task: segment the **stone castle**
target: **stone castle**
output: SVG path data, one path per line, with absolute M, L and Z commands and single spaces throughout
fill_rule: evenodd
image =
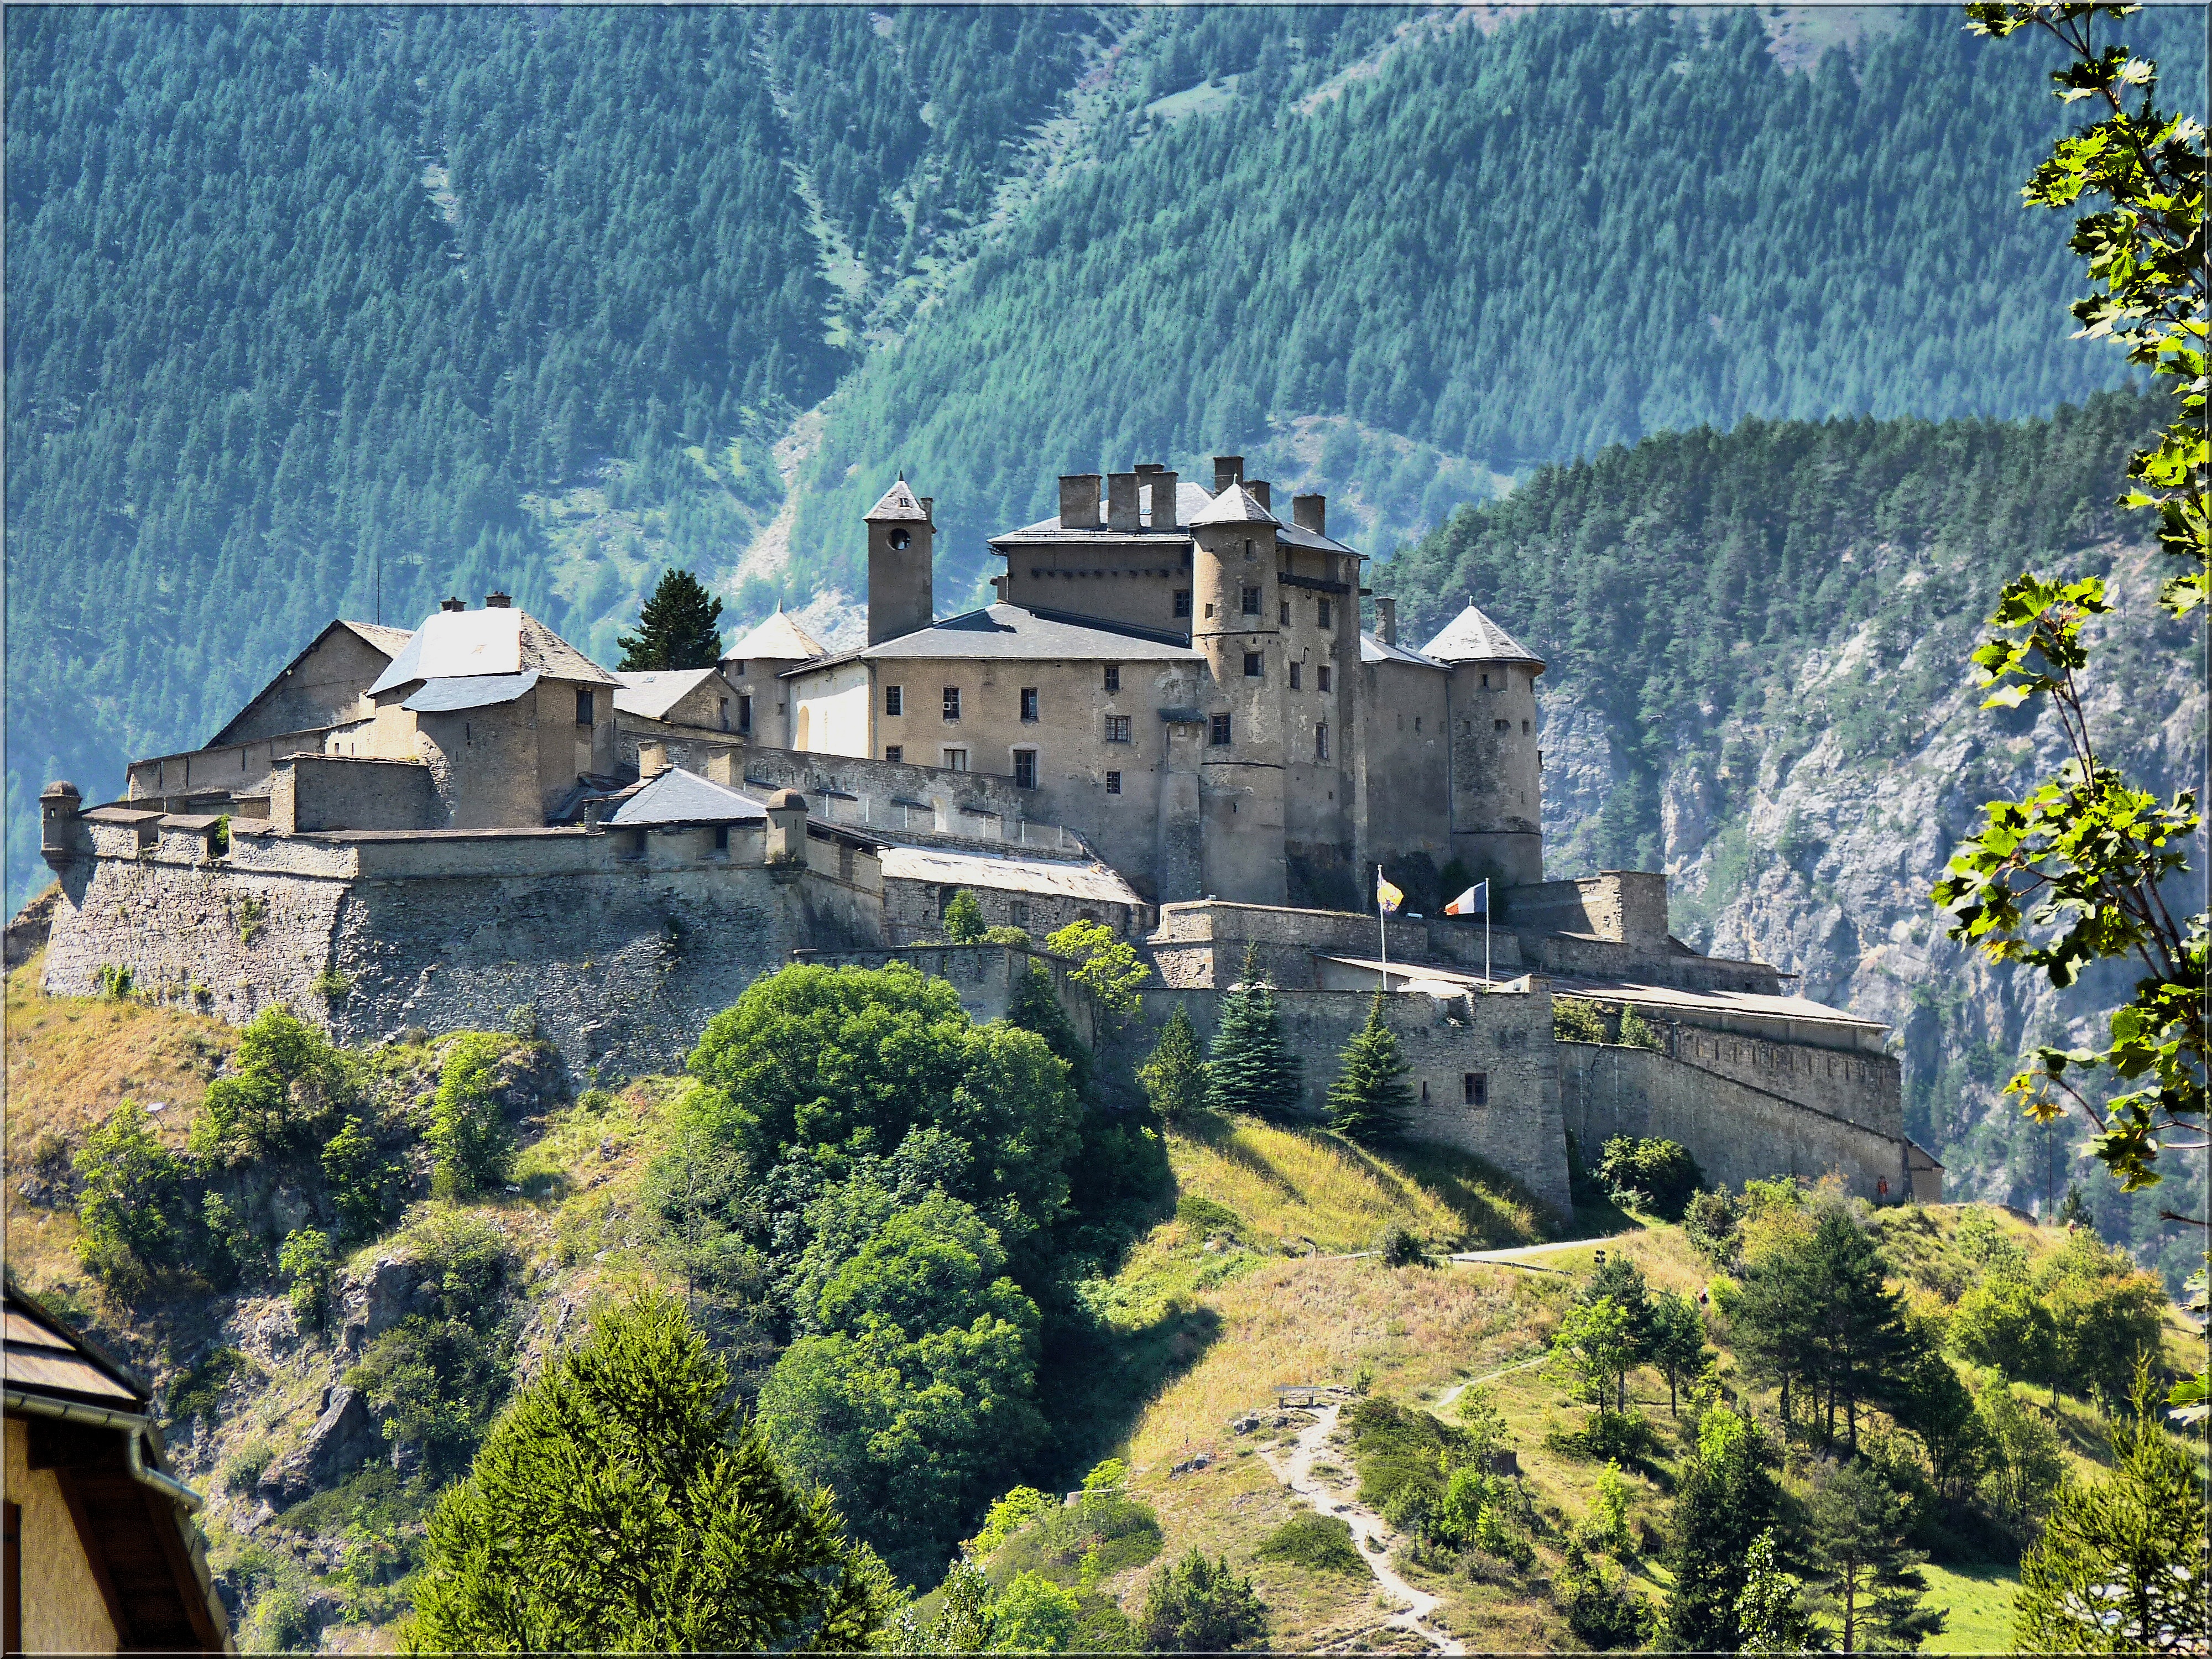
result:
M 1065 972 L 1041 947 L 939 944 L 942 908 L 961 890 L 1034 939 L 1083 917 L 1131 939 L 1155 970 L 1146 1018 L 1185 1006 L 1203 1032 L 1249 950 L 1274 983 L 1317 1113 L 1338 1053 L 1382 984 L 1420 1104 L 1414 1133 L 1481 1155 L 1564 1211 L 1569 1131 L 1589 1147 L 1619 1132 L 1680 1139 L 1717 1179 L 1837 1172 L 1866 1195 L 1936 1196 L 1941 1167 L 1904 1135 L 1898 1069 L 1880 1026 L 1795 995 L 1773 966 L 1702 957 L 1670 935 L 1665 878 L 1636 872 L 1544 879 L 1536 678 L 1545 665 L 1471 604 L 1418 652 L 1400 644 L 1389 599 L 1361 629 L 1363 554 L 1328 535 L 1325 499 L 1299 495 L 1279 519 L 1268 485 L 1218 457 L 1210 489 L 1158 465 L 1060 478 L 1057 516 L 994 537 L 995 603 L 945 620 L 934 617 L 933 503 L 898 481 L 867 514 L 867 642 L 832 652 L 779 611 L 707 668 L 610 673 L 497 592 L 476 609 L 453 599 L 412 631 L 335 620 L 200 750 L 132 762 L 125 799 L 89 807 L 66 781 L 43 793 L 43 854 L 59 877 L 44 973 L 49 991 L 81 994 L 119 983 L 239 1021 L 282 1002 L 348 1041 L 530 1020 L 580 1073 L 668 1067 L 751 980 L 797 956 L 837 963 L 906 959 L 951 980 L 979 1017 L 1000 1013 L 1027 958 Z M 1555 994 L 1638 1011 L 1661 1047 L 1562 1042 L 1553 1034 Z M 1362 914 L 1378 864 L 1431 909 L 1440 882 L 1489 881 L 1486 918 Z

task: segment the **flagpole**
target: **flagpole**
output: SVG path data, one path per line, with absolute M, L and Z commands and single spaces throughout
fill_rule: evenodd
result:
M 1486 987 L 1492 981 L 1492 968 L 1490 928 L 1490 905 L 1489 880 L 1486 878 L 1482 884 L 1485 926 L 1485 978 Z
M 1378 863 L 1376 894 L 1378 921 L 1378 934 L 1382 973 L 1381 988 L 1385 993 L 1388 989 L 1387 940 L 1387 921 L 1381 893 L 1381 885 L 1383 879 L 1382 867 Z

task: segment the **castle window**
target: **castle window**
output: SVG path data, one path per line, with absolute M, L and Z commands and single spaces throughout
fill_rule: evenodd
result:
M 714 852 L 726 853 L 729 850 L 729 831 L 728 825 L 716 825 L 713 831 L 713 846 Z
M 1290 602 L 1285 601 L 1279 605 L 1279 621 L 1282 626 L 1290 626 L 1291 622 Z
M 942 751 L 942 763 L 945 769 L 957 772 L 964 772 L 968 770 L 969 751 L 964 748 L 946 747 Z
M 1129 744 L 1132 740 L 1132 717 L 1125 715 L 1109 715 L 1105 717 L 1105 741 L 1110 744 Z
M 1192 613 L 1192 597 L 1189 590 L 1176 590 L 1173 596 L 1173 616 L 1179 618 L 1188 618 Z
M 1317 665 L 1317 689 L 1322 692 L 1326 693 L 1331 690 L 1332 672 L 1328 665 Z
M 1216 616 L 1216 606 L 1210 601 L 1205 607 L 1204 615 L 1206 618 L 1212 619 Z
M 752 730 L 752 697 L 749 695 L 741 695 L 738 700 L 738 732 L 742 734 L 750 734 Z
M 1018 927 L 1028 927 L 1030 917 L 1030 906 L 1026 901 L 1009 900 L 1008 904 L 1008 916 L 1010 924 Z
M 957 686 L 943 687 L 942 698 L 943 719 L 951 721 L 956 721 L 960 719 L 961 705 L 961 691 Z
M 1036 722 L 1039 719 L 1039 695 L 1037 688 L 1022 688 L 1019 695 L 1021 720 L 1026 722 Z
M 1244 586 L 1242 590 L 1242 613 L 1249 616 L 1258 616 L 1261 614 L 1262 592 L 1261 587 L 1255 586 Z
M 1105 793 L 1117 795 L 1122 793 L 1122 774 L 1118 770 L 1109 770 L 1105 775 Z
M 1301 665 L 1293 661 L 1288 667 L 1290 689 L 1295 690 L 1301 689 Z
M 1414 729 L 1417 733 L 1420 732 L 1423 728 L 1422 722 L 1423 717 L 1418 714 L 1414 718 Z
M 730 700 L 726 697 L 718 699 L 718 717 L 720 729 L 727 732 L 730 728 Z
M 1109 665 L 1103 667 L 1103 689 L 1109 693 L 1118 693 L 1121 690 L 1121 672 L 1118 665 Z M 1177 614 L 1187 614 L 1187 607 Z
M 1531 723 L 1528 719 L 1523 719 L 1521 723 L 1522 735 L 1529 735 L 1531 731 Z
M 1262 678 L 1264 673 L 1264 659 L 1262 652 L 1248 651 L 1243 653 L 1243 673 L 1246 678 Z
M 1316 724 L 1315 731 L 1316 760 L 1326 760 L 1328 757 L 1328 726 L 1324 722 Z
M 1226 714 L 1215 714 L 1210 719 L 1210 744 L 1214 746 L 1228 746 L 1231 741 L 1231 716 Z
M 595 720 L 593 691 L 580 688 L 576 693 L 575 723 L 580 726 L 591 726 Z
M 1032 749 L 1018 749 L 1012 754 L 1015 785 L 1019 788 L 1034 789 L 1036 786 L 1036 751 Z
M 1504 719 L 1499 719 L 1493 721 L 1493 731 L 1498 733 L 1505 733 L 1510 732 L 1510 721 Z
M 1485 690 L 1490 689 L 1490 675 L 1486 672 L 1481 677 L 1481 688 Z
M 1487 1082 L 1486 1073 L 1470 1072 L 1463 1074 L 1464 1103 L 1482 1108 L 1487 1104 Z
M 1332 628 L 1333 624 L 1332 602 L 1325 598 L 1318 600 L 1318 626 L 1325 630 Z
M 902 745 L 896 744 L 886 744 L 884 757 L 887 763 L 902 763 Z
M 884 689 L 884 712 L 886 716 L 902 716 L 902 687 L 898 685 L 887 685 Z

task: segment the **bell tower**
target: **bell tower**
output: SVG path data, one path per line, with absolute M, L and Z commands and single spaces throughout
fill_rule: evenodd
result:
M 868 540 L 867 641 L 872 645 L 928 627 L 933 622 L 933 526 L 929 499 L 915 497 L 902 476 L 865 517 Z

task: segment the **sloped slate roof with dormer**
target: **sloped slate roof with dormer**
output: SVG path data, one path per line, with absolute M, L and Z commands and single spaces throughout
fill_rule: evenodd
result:
M 607 822 L 617 827 L 633 828 L 765 821 L 766 810 L 759 802 L 681 768 L 666 770 L 636 788 Z
M 420 680 L 515 675 L 532 670 L 550 679 L 614 687 L 615 678 L 527 612 L 510 607 L 489 606 L 477 611 L 435 611 L 427 617 L 369 690 L 373 696 Z
M 902 522 L 927 523 L 928 514 L 902 477 L 884 494 L 875 506 L 863 517 L 866 522 Z
M 826 654 L 827 647 L 813 637 L 780 606 L 770 617 L 762 621 L 725 652 L 722 660 L 803 661 Z
M 1503 661 L 1534 664 L 1541 670 L 1544 660 L 1525 648 L 1471 603 L 1421 649 L 1424 656 L 1447 663 Z

